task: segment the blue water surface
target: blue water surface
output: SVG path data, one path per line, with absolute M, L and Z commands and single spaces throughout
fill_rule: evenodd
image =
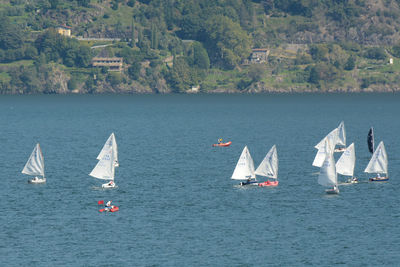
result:
M 2 266 L 262 266 L 333 265 L 368 266 L 398 265 L 400 261 L 399 155 L 400 111 L 400 95 L 390 94 L 342 95 L 81 95 L 0 96 L 1 188 L 0 193 L 2 205 L 0 254 Z M 355 174 L 363 183 L 340 187 L 340 195 L 328 196 L 317 182 L 318 169 L 311 165 L 316 152 L 315 145 L 343 120 L 345 124 L 348 144 L 354 141 L 357 157 Z M 279 159 L 279 184 L 278 188 L 238 187 L 230 178 L 243 147 L 247 145 L 257 167 L 270 148 L 276 143 Z M 118 145 L 120 167 L 116 169 L 117 190 L 101 190 L 102 181 L 87 175 L 97 163 L 96 157 L 111 132 L 115 133 Z M 390 181 L 385 183 L 368 183 L 368 174 L 362 173 L 370 158 L 366 141 L 368 129 L 373 125 L 377 143 L 383 139 L 388 154 Z M 45 160 L 47 183 L 43 185 L 27 184 L 28 176 L 20 173 L 37 141 L 41 144 Z M 112 200 L 121 210 L 115 213 L 99 213 L 98 200 Z M 230 147 L 212 147 L 219 137 L 232 142 Z M 343 182 L 346 177 L 338 176 Z

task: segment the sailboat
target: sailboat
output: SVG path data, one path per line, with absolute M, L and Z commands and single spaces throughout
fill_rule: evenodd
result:
M 334 129 L 318 143 L 315 147 L 315 148 L 319 150 L 324 146 L 326 138 L 327 139 L 328 139 L 334 149 L 337 145 L 342 146 L 334 150 L 334 152 L 341 152 L 345 150 L 346 142 L 346 135 L 345 131 L 344 122 L 342 121 L 337 128 Z
M 373 127 L 371 127 L 368 133 L 367 140 L 368 148 L 370 153 L 373 154 L 374 152 L 374 132 Z
M 338 133 L 336 145 L 339 145 L 339 148 L 335 149 L 334 152 L 342 152 L 346 150 L 346 135 L 345 128 L 343 120 L 339 125 L 337 129 L 338 129 Z
M 258 167 L 255 172 L 256 175 L 264 176 L 268 178 L 275 179 L 272 181 L 268 180 L 262 183 L 258 183 L 259 186 L 277 186 L 279 182 L 278 181 L 278 157 L 276 147 L 274 144 L 273 146 L 269 151 L 263 160 Z
M 337 180 L 337 175 L 335 165 L 335 161 L 333 155 L 333 151 L 329 152 L 331 153 L 326 153 L 326 156 L 322 166 L 321 165 L 320 172 L 318 178 L 318 183 L 323 186 L 327 187 L 331 187 L 332 186 L 333 188 L 324 191 L 328 194 L 338 194 L 339 192 Z M 329 142 L 328 140 L 325 142 Z M 329 144 L 325 145 L 328 146 Z
M 388 173 L 388 160 L 387 155 L 383 141 L 381 141 L 376 149 L 373 154 L 369 163 L 364 171 L 364 172 L 369 173 L 377 173 L 377 177 L 371 178 L 370 177 L 369 181 L 387 181 L 389 180 Z M 381 177 L 380 174 L 387 174 L 383 177 Z
M 112 133 L 107 140 L 104 145 L 102 149 L 97 157 L 98 160 L 102 160 L 101 159 L 106 152 L 111 148 L 112 148 L 114 160 L 115 162 L 115 167 L 119 167 L 118 156 L 118 149 L 114 133 Z
M 312 166 L 318 167 L 322 167 L 326 157 L 326 154 L 331 153 L 333 153 L 334 149 L 334 147 L 333 142 L 336 142 L 334 139 L 332 143 L 330 140 L 329 142 L 330 138 L 326 137 L 320 142 L 320 144 L 323 140 L 323 143 L 318 145 L 318 150 L 316 155 L 312 164 Z
M 116 187 L 115 182 L 114 184 L 115 172 L 115 162 L 114 155 L 112 147 L 107 150 L 104 150 L 103 156 L 102 157 L 94 168 L 89 175 L 95 178 L 106 180 L 110 180 L 111 181 L 102 185 L 103 188 L 112 188 Z
M 231 179 L 236 180 L 246 180 L 245 182 L 241 182 L 240 185 L 257 185 L 257 183 L 255 173 L 253 160 L 247 147 L 248 146 L 245 146 L 241 154 L 234 171 L 232 175 Z
M 39 143 L 37 143 L 32 152 L 22 171 L 23 174 L 31 175 L 32 176 L 36 176 L 32 179 L 28 180 L 29 183 L 39 184 L 40 183 L 45 183 L 46 181 L 44 170 L 44 160 L 41 148 Z M 42 176 L 42 178 L 36 177 L 38 176 Z
M 352 143 L 352 144 L 348 146 L 339 159 L 336 164 L 336 171 L 337 173 L 345 176 L 349 176 L 352 177 L 347 180 L 347 183 L 358 183 L 358 179 L 354 177 L 354 170 L 356 157 L 355 156 L 355 152 L 354 143 Z

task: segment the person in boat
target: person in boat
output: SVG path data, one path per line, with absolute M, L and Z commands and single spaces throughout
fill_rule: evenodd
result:
M 221 144 L 223 140 L 224 139 L 220 138 L 218 140 L 218 144 Z
M 111 200 L 107 202 L 105 206 L 105 210 L 108 211 L 114 206 L 111 205 L 112 201 Z
M 114 184 L 113 180 L 112 182 L 111 180 L 108 184 L 109 186 L 113 186 Z
M 245 182 L 241 182 L 240 185 L 247 185 L 251 183 L 251 178 L 249 177 Z

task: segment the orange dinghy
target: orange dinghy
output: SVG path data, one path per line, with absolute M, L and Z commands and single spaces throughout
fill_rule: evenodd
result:
M 232 142 L 230 141 L 225 143 L 214 144 L 211 146 L 216 147 L 225 147 L 230 146 Z

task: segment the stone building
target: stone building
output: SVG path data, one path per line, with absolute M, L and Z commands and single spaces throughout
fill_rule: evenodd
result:
M 94 57 L 92 60 L 92 66 L 95 67 L 106 67 L 110 70 L 108 71 L 122 71 L 123 69 L 123 58 L 121 57 Z

